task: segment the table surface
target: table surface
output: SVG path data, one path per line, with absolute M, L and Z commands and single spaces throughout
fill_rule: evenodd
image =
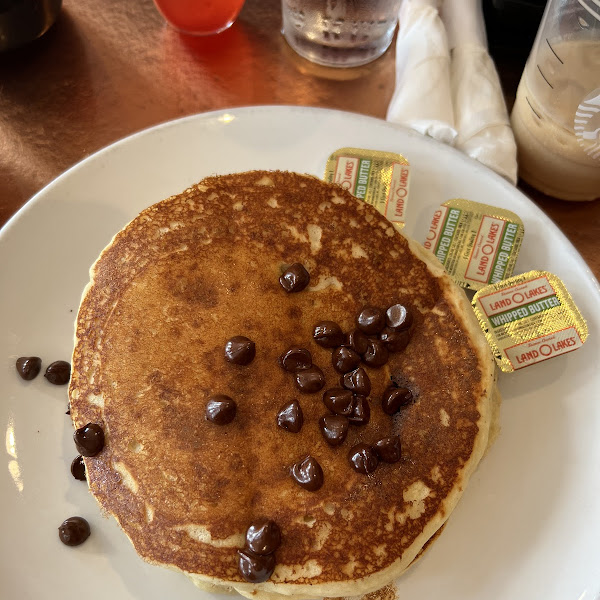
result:
M 281 35 L 280 0 L 248 0 L 233 27 L 219 35 L 203 38 L 183 36 L 166 25 L 150 0 L 65 0 L 58 21 L 44 36 L 25 47 L 0 54 L 0 226 L 5 223 L 30 197 L 69 167 L 103 147 L 134 132 L 174 118 L 211 110 L 247 105 L 280 104 L 326 107 L 384 118 L 393 91 L 395 64 L 393 46 L 384 56 L 367 66 L 347 70 L 319 67 L 295 55 Z M 600 255 L 596 252 L 600 235 L 600 201 L 573 203 L 550 198 L 519 181 L 519 188 L 550 216 L 583 256 L 596 277 L 600 278 Z M 521 56 L 494 55 L 509 107 L 512 103 L 523 64 Z

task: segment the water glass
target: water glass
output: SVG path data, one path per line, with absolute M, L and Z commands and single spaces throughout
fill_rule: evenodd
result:
M 401 0 L 282 0 L 283 34 L 287 42 L 298 54 L 317 64 L 335 67 L 353 67 L 366 64 L 381 56 L 391 44 L 398 21 L 398 16 Z

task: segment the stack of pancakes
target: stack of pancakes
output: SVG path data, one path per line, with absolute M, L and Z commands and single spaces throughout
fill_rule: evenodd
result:
M 77 429 L 90 422 L 102 425 L 107 443 L 100 454 L 85 459 L 90 489 L 104 510 L 114 515 L 140 555 L 148 561 L 181 570 L 203 588 L 268 599 L 283 596 L 306 598 L 363 594 L 382 587 L 402 573 L 445 522 L 461 496 L 488 443 L 494 388 L 494 362 L 466 297 L 422 247 L 401 235 L 375 210 L 338 187 L 307 176 L 283 172 L 252 172 L 211 178 L 147 209 L 118 233 L 93 266 L 78 314 L 70 387 L 71 415 Z M 371 421 L 363 427 L 352 426 L 342 447 L 328 446 L 317 424 L 326 410 L 319 394 L 301 394 L 277 360 L 289 346 L 306 347 L 327 378 L 325 389 L 339 385 L 339 375 L 332 367 L 330 351 L 312 340 L 314 323 L 331 319 L 350 331 L 363 305 L 386 307 L 399 303 L 409 306 L 414 316 L 412 339 L 404 352 L 394 353 L 382 368 L 365 368 L 371 378 Z M 282 534 L 274 574 L 258 585 L 244 580 L 238 570 L 238 556 L 248 524 L 262 517 L 277 522 Z M 355 471 L 348 460 L 349 447 L 397 434 L 402 440 L 402 458 L 397 464 L 381 464 L 368 476 Z M 324 472 L 324 485 L 314 493 L 299 487 L 290 475 L 291 466 L 309 455 L 317 459 Z M 237 417 L 227 426 L 217 426 L 204 418 L 205 404 L 212 394 L 227 394 L 237 401 Z M 416 400 L 393 417 L 383 414 L 379 399 L 392 381 L 409 387 Z M 249 366 L 234 365 L 224 360 L 225 341 L 240 334 L 256 342 L 256 357 Z M 292 263 L 302 263 L 310 273 L 310 283 L 303 292 L 287 294 L 278 282 L 282 271 Z M 277 428 L 276 413 L 294 398 L 301 403 L 305 422 L 299 434 Z

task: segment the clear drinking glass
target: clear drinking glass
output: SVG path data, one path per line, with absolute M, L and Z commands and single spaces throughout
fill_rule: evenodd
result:
M 398 14 L 401 0 L 282 0 L 283 34 L 290 46 L 300 55 L 317 64 L 336 67 L 352 67 L 369 63 L 383 54 L 391 44 L 398 20 Z
M 544 193 L 566 200 L 590 200 L 600 197 L 600 7 L 596 0 L 549 0 L 534 44 L 521 79 L 511 117 L 511 122 L 518 148 L 519 176 Z

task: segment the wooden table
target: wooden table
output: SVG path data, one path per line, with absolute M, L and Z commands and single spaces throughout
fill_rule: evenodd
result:
M 75 163 L 103 147 L 138 130 L 181 116 L 210 110 L 247 105 L 286 104 L 334 108 L 384 118 L 393 89 L 395 64 L 393 48 L 373 64 L 350 70 L 321 68 L 297 56 L 287 45 L 280 33 L 280 0 L 248 0 L 235 24 L 223 34 L 207 38 L 184 37 L 167 26 L 150 0 L 65 0 L 60 17 L 49 32 L 29 46 L 0 55 L 0 225 L 4 224 L 33 194 Z M 523 184 L 519 186 L 553 219 L 580 252 L 596 276 L 600 279 L 600 257 L 597 251 L 600 234 L 600 202 L 570 203 L 549 198 Z M 523 64 L 498 57 L 497 61 L 509 105 L 513 96 Z

